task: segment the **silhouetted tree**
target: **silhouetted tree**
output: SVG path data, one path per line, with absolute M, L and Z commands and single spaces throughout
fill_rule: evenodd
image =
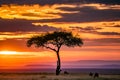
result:
M 55 32 L 51 33 L 47 33 L 39 36 L 35 36 L 31 38 L 27 41 L 27 46 L 29 47 L 33 44 L 35 44 L 37 48 L 38 47 L 43 47 L 54 51 L 55 52 L 56 52 L 58 60 L 57 61 L 56 75 L 59 75 L 61 71 L 61 63 L 59 53 L 61 46 L 66 45 L 64 46 L 72 47 L 77 46 L 81 46 L 83 43 L 81 39 L 77 37 L 73 36 L 71 32 Z

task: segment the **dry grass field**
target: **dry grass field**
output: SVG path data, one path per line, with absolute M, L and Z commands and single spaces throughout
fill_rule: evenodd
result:
M 12 74 L 13 73 L 9 74 L 11 73 L 4 74 L 6 73 L 2 73 L 1 75 L 0 73 L 0 80 L 116 80 L 120 80 L 120 75 L 100 75 L 100 77 L 99 78 L 95 78 L 95 79 L 92 77 L 91 77 L 87 74 L 72 74 L 66 75 L 62 74 L 58 76 L 54 75 L 56 74 L 50 73 L 23 73 L 17 74 L 19 73 L 15 74 L 16 73 Z

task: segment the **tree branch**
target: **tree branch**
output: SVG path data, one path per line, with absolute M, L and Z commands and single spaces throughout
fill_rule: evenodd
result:
M 50 48 L 52 47 L 46 46 L 44 45 L 45 48 L 52 50 L 56 52 L 56 49 Z
M 58 47 L 57 51 L 59 52 L 60 49 L 63 43 L 59 43 L 61 44 L 57 45 L 57 49 Z

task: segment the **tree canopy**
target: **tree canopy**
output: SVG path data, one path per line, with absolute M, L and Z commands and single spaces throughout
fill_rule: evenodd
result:
M 32 37 L 32 38 L 27 41 L 27 46 L 29 47 L 33 44 L 35 44 L 37 48 L 38 47 L 44 47 L 52 50 L 57 51 L 56 48 L 59 48 L 63 45 L 70 47 L 79 46 L 81 46 L 83 43 L 81 39 L 75 36 L 73 36 L 71 32 L 54 32 L 52 33 L 47 33 L 43 35 L 37 36 Z

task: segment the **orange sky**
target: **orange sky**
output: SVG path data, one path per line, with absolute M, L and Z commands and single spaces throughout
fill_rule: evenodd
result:
M 82 3 L 76 2 L 72 3 L 66 2 L 62 4 L 57 3 L 51 4 L 47 3 L 47 2 L 42 5 L 41 4 L 43 3 L 33 4 L 29 4 L 25 3 L 23 4 L 2 2 L 0 5 L 0 52 L 4 51 L 8 51 L 8 54 L 4 54 L 0 53 L 0 69 L 9 68 L 25 68 L 26 65 L 35 64 L 42 64 L 44 63 L 55 62 L 51 64 L 57 63 L 56 62 L 56 55 L 54 52 L 41 48 L 36 48 L 33 46 L 30 48 L 26 47 L 26 40 L 34 35 L 39 35 L 39 34 L 48 32 L 53 31 L 57 31 L 64 30 L 73 32 L 74 35 L 78 35 L 79 37 L 83 39 L 84 44 L 82 47 L 78 47 L 72 48 L 62 47 L 61 52 L 60 50 L 61 59 L 63 62 L 68 61 L 91 60 L 120 60 L 120 15 L 119 17 L 120 9 L 120 5 L 116 3 L 117 4 L 111 4 L 107 5 L 107 4 L 103 2 L 103 3 L 96 2 Z M 17 53 L 15 54 L 9 54 L 9 51 L 14 51 Z

